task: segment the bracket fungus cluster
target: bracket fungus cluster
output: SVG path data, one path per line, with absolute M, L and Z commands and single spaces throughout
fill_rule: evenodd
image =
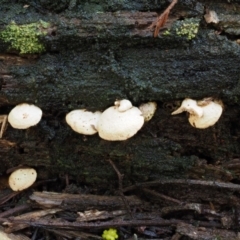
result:
M 35 182 L 37 177 L 37 173 L 35 169 L 31 168 L 20 168 L 11 173 L 8 180 L 9 187 L 14 191 L 21 191 L 28 188 L 29 187 Z
M 191 125 L 196 128 L 204 129 L 214 125 L 219 119 L 222 113 L 223 109 L 223 105 L 221 101 L 219 100 L 214 100 L 211 98 L 205 98 L 201 101 L 197 101 L 192 99 L 186 98 L 182 103 L 181 105 L 176 111 L 172 112 L 172 115 L 178 114 L 183 112 L 184 111 L 190 112 L 189 113 L 189 119 L 188 119 Z
M 94 134 L 98 132 L 99 136 L 103 139 L 110 141 L 122 141 L 127 139 L 133 136 L 140 130 L 143 125 L 145 121 L 149 121 L 155 113 L 157 105 L 153 102 L 143 104 L 138 108 L 133 106 L 129 100 L 124 99 L 115 101 L 114 106 L 110 107 L 104 111 L 102 113 L 98 111 L 94 113 L 84 110 L 86 109 L 74 110 L 66 115 L 66 121 L 71 128 L 75 131 L 81 134 L 89 135 Z
M 23 103 L 14 107 L 10 112 L 8 116 L 8 121 L 13 128 L 20 129 L 26 129 L 37 124 L 41 119 L 42 115 L 42 110 L 38 107 L 32 104 Z

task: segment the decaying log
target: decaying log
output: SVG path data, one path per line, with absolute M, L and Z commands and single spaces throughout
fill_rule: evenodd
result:
M 2 31 L 12 21 L 22 25 L 41 20 L 50 24 L 46 35 L 38 39 L 44 44 L 46 51 L 41 54 L 30 54 L 22 55 L 10 48 L 8 43 L 0 39 L 0 113 L 6 116 L 15 105 L 22 102 L 34 103 L 43 109 L 43 120 L 36 126 L 26 130 L 17 130 L 8 125 L 0 142 L 0 150 L 3 174 L 10 168 L 20 165 L 35 167 L 41 180 L 69 175 L 69 181 L 114 191 L 118 180 L 114 171 L 106 160 L 111 159 L 118 167 L 124 178 L 123 183 L 124 187 L 139 182 L 151 181 L 157 179 L 189 179 L 232 182 L 238 182 L 239 168 L 237 161 L 240 155 L 239 140 L 240 125 L 239 120 L 240 89 L 239 76 L 240 48 L 237 42 L 239 35 L 239 1 L 230 2 L 217 1 L 192 0 L 190 4 L 186 1 L 178 1 L 170 13 L 166 28 L 170 29 L 187 19 L 193 19 L 199 22 L 198 33 L 190 40 L 176 34 L 164 35 L 165 28 L 158 38 L 153 38 L 153 32 L 148 29 L 159 14 L 169 5 L 169 1 L 151 1 L 146 5 L 143 1 L 113 4 L 104 1 L 98 7 L 92 3 L 75 2 L 73 7 L 68 5 L 68 1 L 59 4 L 30 3 L 27 7 L 22 3 L 17 3 L 11 8 L 5 0 L 0 10 Z M 143 102 L 155 100 L 159 105 L 154 117 L 132 138 L 123 142 L 108 142 L 96 136 L 82 136 L 74 132 L 66 125 L 65 116 L 69 111 L 78 108 L 85 108 L 91 110 L 103 110 L 112 105 L 115 99 L 127 98 L 137 106 Z M 204 130 L 195 129 L 188 124 L 187 115 L 171 116 L 171 112 L 175 110 L 186 96 L 196 99 L 207 97 L 221 98 L 225 106 L 223 114 L 218 123 L 212 127 Z M 217 23 L 205 22 L 206 9 L 215 12 L 219 19 Z M 177 199 L 165 192 L 163 195 Z

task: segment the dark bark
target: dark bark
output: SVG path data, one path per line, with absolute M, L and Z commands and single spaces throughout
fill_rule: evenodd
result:
M 12 19 L 19 24 L 25 24 L 42 20 L 50 23 L 48 34 L 40 39 L 46 47 L 46 52 L 38 55 L 21 55 L 9 48 L 9 45 L 2 41 L 0 47 L 1 73 L 0 110 L 1 114 L 8 114 L 14 105 L 24 102 L 34 103 L 43 109 L 43 119 L 38 125 L 27 130 L 17 130 L 8 125 L 0 144 L 1 148 L 2 174 L 9 168 L 20 164 L 36 167 L 41 179 L 67 174 L 71 181 L 106 188 L 117 187 L 117 176 L 107 160 L 111 158 L 124 176 L 124 186 L 141 181 L 168 178 L 188 178 L 230 181 L 237 181 L 239 173 L 239 114 L 239 73 L 240 49 L 236 41 L 239 34 L 239 1 L 196 1 L 179 1 L 170 14 L 166 27 L 169 28 L 182 19 L 194 18 L 200 21 L 199 33 L 191 40 L 176 35 L 153 37 L 153 29 L 148 28 L 157 18 L 157 13 L 162 11 L 169 5 L 168 1 L 131 1 L 103 1 L 100 5 L 90 1 L 66 1 L 56 5 L 47 1 L 37 4 L 33 1 L 21 1 L 13 4 L 3 1 L 0 11 L 2 18 L 1 26 L 3 30 Z M 86 108 L 92 110 L 103 110 L 112 105 L 115 99 L 130 99 L 135 105 L 152 100 L 158 102 L 158 109 L 153 119 L 149 122 L 131 139 L 121 142 L 110 142 L 100 139 L 97 135 L 88 137 L 77 134 L 66 125 L 65 114 L 71 110 L 78 108 Z M 225 106 L 223 115 L 218 123 L 213 127 L 203 130 L 192 128 L 184 114 L 174 117 L 170 114 L 182 100 L 187 97 L 198 99 L 209 97 L 221 98 Z M 205 13 L 204 7 L 217 12 L 220 22 L 216 24 L 206 24 L 203 17 Z M 24 8 L 25 3 L 30 5 Z

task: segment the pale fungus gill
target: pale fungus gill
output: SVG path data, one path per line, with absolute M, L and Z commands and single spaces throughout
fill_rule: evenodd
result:
M 204 98 L 203 100 L 199 101 L 198 101 L 188 98 L 183 101 L 181 105 L 176 111 L 172 112 L 172 115 L 178 114 L 183 112 L 184 111 L 190 112 L 189 113 L 189 121 L 192 126 L 197 128 L 204 129 L 209 127 L 215 124 L 219 119 L 222 113 L 223 109 L 223 105 L 221 101 L 219 100 L 214 100 L 211 98 Z
M 21 191 L 29 187 L 36 181 L 37 175 L 36 170 L 32 168 L 20 168 L 11 173 L 10 177 L 9 175 L 8 183 L 10 187 L 13 191 Z
M 80 109 L 78 110 L 74 110 L 70 112 L 66 115 L 66 121 L 69 126 L 76 132 L 81 133 L 79 134 L 90 135 L 94 134 L 97 132 L 96 127 L 98 121 L 101 114 L 102 113 L 98 111 L 93 113 L 84 109 Z
M 41 119 L 42 115 L 42 110 L 38 107 L 32 104 L 23 103 L 14 107 L 10 112 L 8 116 L 8 121 L 13 128 L 20 129 L 26 129 L 37 124 Z
M 119 100 L 115 102 L 115 106 L 110 107 L 103 112 L 100 117 L 97 125 L 97 129 L 100 137 L 103 139 L 111 141 L 120 141 L 125 140 L 131 137 L 137 133 L 139 129 L 143 126 L 144 122 L 144 118 L 141 111 L 137 107 L 131 106 L 133 105 L 128 103 L 131 101 L 125 100 Z

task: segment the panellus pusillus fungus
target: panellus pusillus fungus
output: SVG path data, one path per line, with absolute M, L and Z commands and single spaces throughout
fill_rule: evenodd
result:
M 36 181 L 37 175 L 36 170 L 32 168 L 20 168 L 11 173 L 10 177 L 9 175 L 8 183 L 10 187 L 13 191 L 21 191 L 29 187 Z
M 139 106 L 140 111 L 141 111 L 144 118 L 144 120 L 145 122 L 150 121 L 154 114 L 157 108 L 157 103 L 155 102 L 146 102 L 148 103 L 144 103 Z
M 8 116 L 8 121 L 13 128 L 20 129 L 26 129 L 37 124 L 41 119 L 42 115 L 42 110 L 38 107 L 32 104 L 23 103 L 14 107 L 10 112 Z
M 98 121 L 101 114 L 102 113 L 98 111 L 93 113 L 84 109 L 80 109 L 78 110 L 74 110 L 70 112 L 66 115 L 66 121 L 69 126 L 76 132 L 86 135 L 91 135 L 97 133 L 96 126 Z
M 203 100 L 199 101 L 193 100 L 188 98 L 183 101 L 181 105 L 176 111 L 172 112 L 172 115 L 178 114 L 183 112 L 184 111 L 190 112 L 189 113 L 189 121 L 192 126 L 196 128 L 204 129 L 209 127 L 215 124 L 219 119 L 222 113 L 223 109 L 223 105 L 221 101 L 219 100 L 214 100 L 211 98 L 204 98 Z
M 134 135 L 140 130 L 144 123 L 144 118 L 142 113 L 138 108 L 133 106 L 129 100 L 121 100 L 115 101 L 114 106 L 110 107 L 103 112 L 100 117 L 97 125 L 97 129 L 100 137 L 103 139 L 111 141 L 122 141 L 128 139 Z

